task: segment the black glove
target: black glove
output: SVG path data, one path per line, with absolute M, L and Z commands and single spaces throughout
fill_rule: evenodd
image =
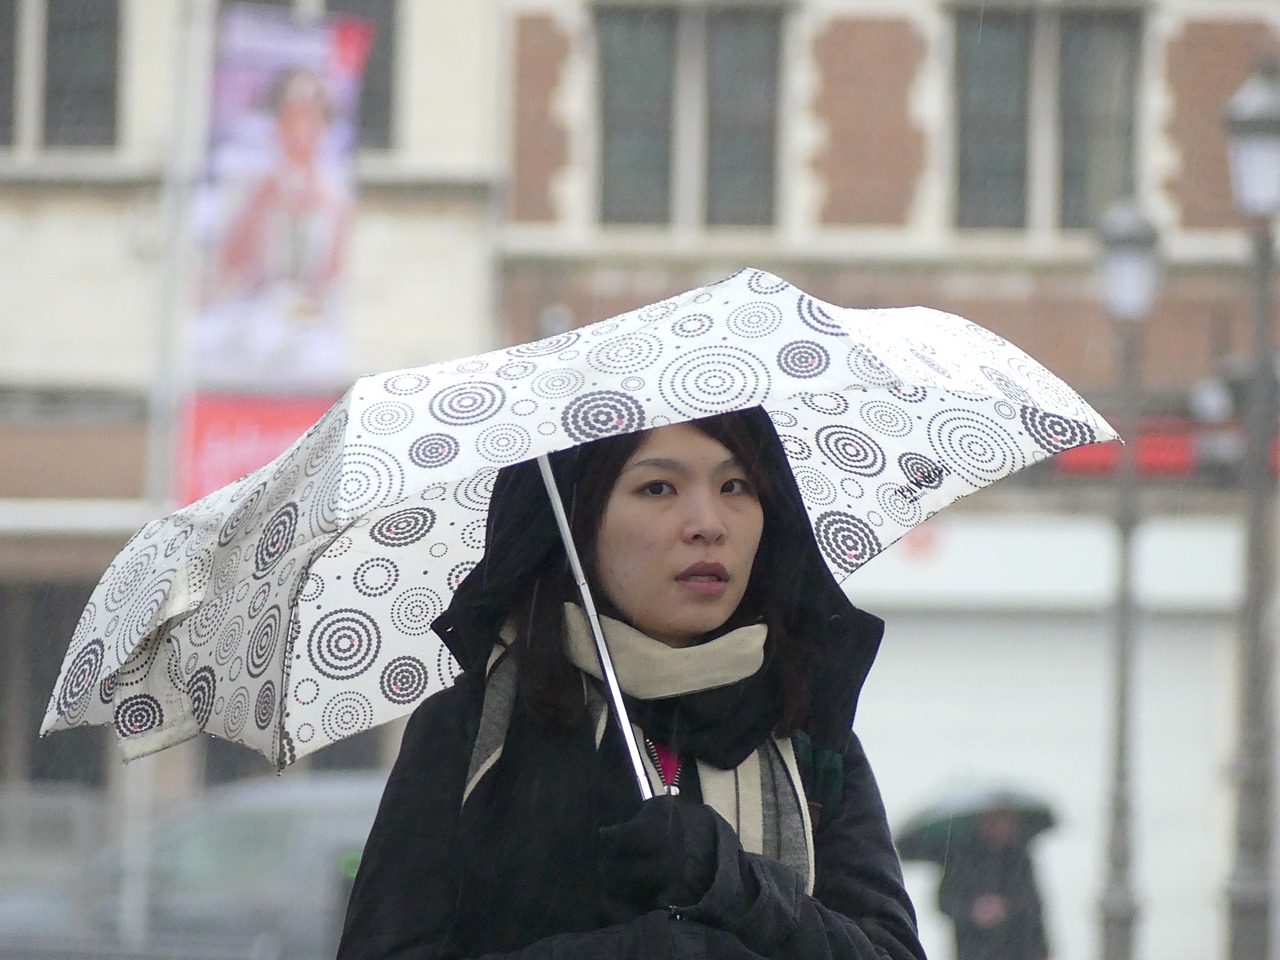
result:
M 600 829 L 600 908 L 606 923 L 622 923 L 655 909 L 688 907 L 703 899 L 715 878 L 717 865 L 717 836 L 716 815 L 710 807 L 674 796 L 660 795 L 642 803 L 639 811 L 631 820 Z

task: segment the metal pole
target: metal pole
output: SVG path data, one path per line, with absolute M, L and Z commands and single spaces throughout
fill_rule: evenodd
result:
M 170 134 L 171 140 L 161 190 L 161 211 L 166 244 L 165 261 L 160 279 L 155 332 L 157 355 L 152 373 L 149 403 L 145 485 L 146 503 L 157 515 L 172 509 L 179 409 L 182 391 L 181 335 L 185 328 L 180 319 L 186 302 L 185 277 L 190 249 L 189 228 L 190 192 L 198 159 L 196 146 L 201 142 L 209 65 L 207 58 L 214 0 L 184 0 L 174 22 L 178 31 Z M 151 853 L 149 835 L 156 790 L 156 757 L 146 756 L 126 763 L 119 776 L 118 795 L 122 865 L 117 921 L 120 940 L 133 946 L 144 943 L 150 938 Z
M 1238 753 L 1235 768 L 1237 795 L 1234 863 L 1227 885 L 1230 960 L 1266 960 L 1269 950 L 1272 781 L 1272 641 L 1275 565 L 1273 498 L 1275 486 L 1271 465 L 1271 449 L 1277 430 L 1275 359 L 1270 304 L 1270 279 L 1275 251 L 1270 222 L 1257 224 L 1253 233 L 1255 261 L 1254 317 L 1254 361 L 1246 407 L 1246 445 L 1243 464 L 1246 499 L 1246 581 L 1240 620 Z
M 1131 881 L 1131 808 L 1129 790 L 1130 696 L 1135 625 L 1135 606 L 1133 594 L 1133 534 L 1138 515 L 1136 449 L 1138 421 L 1140 327 L 1138 321 L 1124 320 L 1121 324 L 1120 356 L 1121 434 L 1130 439 L 1120 449 L 1117 477 L 1115 519 L 1118 538 L 1118 569 L 1113 609 L 1113 731 L 1108 842 L 1107 875 L 1101 902 L 1103 960 L 1131 960 L 1137 909 Z
M 593 634 L 604 680 L 609 693 L 611 704 L 631 762 L 634 777 L 642 800 L 653 798 L 653 790 L 646 771 L 615 672 L 596 609 L 574 541 L 547 455 L 541 455 L 536 459 L 558 526 L 571 570 L 583 601 L 584 609 Z

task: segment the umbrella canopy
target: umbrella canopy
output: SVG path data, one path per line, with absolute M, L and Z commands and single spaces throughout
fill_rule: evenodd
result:
M 1012 788 L 992 786 L 972 786 L 954 791 L 908 819 L 894 834 L 894 842 L 903 861 L 923 861 L 943 864 L 954 844 L 966 843 L 975 837 L 983 815 L 994 812 L 1009 812 L 1017 818 L 1017 842 L 1023 843 L 1056 825 L 1056 817 L 1047 801 Z
M 85 724 L 112 724 L 128 759 L 206 732 L 259 750 L 279 768 L 329 743 L 405 714 L 427 695 L 450 684 L 458 668 L 430 628 L 456 586 L 482 557 L 489 493 L 499 467 L 609 436 L 762 405 L 780 433 L 822 556 L 839 582 L 922 521 L 959 498 L 1062 450 L 1118 436 L 1075 391 L 1014 345 L 969 320 L 925 308 L 855 310 L 824 303 L 765 271 L 747 269 L 717 283 L 557 336 L 456 361 L 364 377 L 285 453 L 259 470 L 140 530 L 103 573 L 72 638 L 41 732 Z

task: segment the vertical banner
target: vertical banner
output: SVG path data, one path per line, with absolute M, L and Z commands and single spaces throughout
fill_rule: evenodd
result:
M 194 326 L 194 378 L 199 389 L 278 393 L 340 390 L 350 377 L 345 362 L 346 321 L 342 283 L 355 202 L 353 162 L 360 81 L 372 41 L 371 23 L 337 16 L 312 23 L 296 23 L 286 10 L 229 4 L 220 23 L 213 76 L 209 147 L 205 179 L 199 192 L 195 219 L 202 257 L 199 309 Z
M 295 419 L 297 410 L 335 399 L 351 382 L 343 281 L 356 200 L 354 165 L 360 84 L 373 39 L 372 23 L 341 15 L 302 23 L 282 9 L 227 3 L 219 20 L 211 89 L 209 146 L 193 212 L 199 255 L 198 307 L 191 328 L 191 370 L 196 394 L 189 405 L 180 471 L 183 499 L 195 499 L 247 471 L 228 476 L 232 463 L 254 469 L 280 453 L 308 424 L 289 437 L 279 428 Z M 251 454 L 228 445 L 234 437 L 253 438 Z M 209 417 L 223 418 L 214 428 Z

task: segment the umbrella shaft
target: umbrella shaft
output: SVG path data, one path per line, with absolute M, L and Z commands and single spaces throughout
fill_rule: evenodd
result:
M 629 755 L 639 791 L 643 800 L 652 799 L 653 791 L 642 761 L 638 743 L 625 706 L 591 593 L 582 567 L 548 458 L 544 455 L 539 455 L 537 461 L 560 532 L 572 573 L 582 598 L 586 615 L 591 627 L 604 678 L 617 722 Z

